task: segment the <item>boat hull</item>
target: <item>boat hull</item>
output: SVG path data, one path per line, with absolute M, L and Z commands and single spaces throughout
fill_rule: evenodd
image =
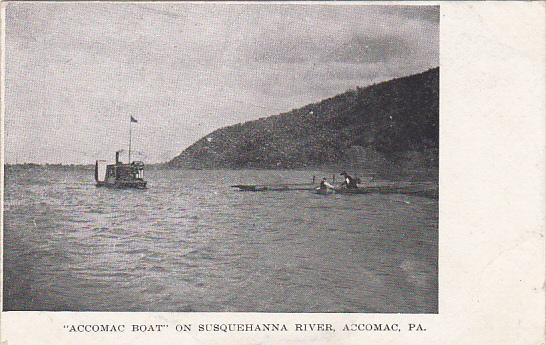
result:
M 316 194 L 325 195 L 335 194 L 337 192 L 333 189 L 329 188 L 326 189 L 322 188 L 316 188 L 315 191 Z
M 122 181 L 108 182 L 104 181 L 106 182 L 97 182 L 96 186 L 98 187 L 102 187 L 120 189 L 145 189 L 147 185 L 147 181 Z

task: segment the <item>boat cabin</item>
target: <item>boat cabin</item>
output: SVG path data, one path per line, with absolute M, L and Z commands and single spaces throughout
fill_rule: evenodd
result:
M 129 164 L 122 163 L 119 158 L 119 150 L 116 154 L 116 159 L 115 164 L 106 165 L 106 161 L 100 160 L 96 160 L 95 173 L 95 179 L 98 187 L 102 187 L 102 186 L 114 188 L 137 188 L 141 189 L 146 188 L 147 183 L 144 179 L 144 163 L 140 161 L 134 161 Z

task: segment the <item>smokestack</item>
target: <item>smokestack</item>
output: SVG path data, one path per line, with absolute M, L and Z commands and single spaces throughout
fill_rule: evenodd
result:
M 115 164 L 117 165 L 119 162 L 119 151 L 116 151 Z
M 95 179 L 98 183 L 99 182 L 98 169 L 98 160 L 96 161 L 95 170 Z

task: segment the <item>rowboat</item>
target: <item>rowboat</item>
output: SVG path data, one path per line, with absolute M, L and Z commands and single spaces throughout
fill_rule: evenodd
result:
M 322 188 L 318 187 L 314 189 L 316 194 L 325 195 L 335 194 L 336 192 L 336 190 L 335 189 L 327 188 Z

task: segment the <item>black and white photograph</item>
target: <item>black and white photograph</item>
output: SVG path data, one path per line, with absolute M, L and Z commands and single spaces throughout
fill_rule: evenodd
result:
M 4 62 L 3 311 L 202 312 L 439 314 L 439 281 L 440 5 L 296 3 L 76 2 L 8 2 L 5 6 Z

